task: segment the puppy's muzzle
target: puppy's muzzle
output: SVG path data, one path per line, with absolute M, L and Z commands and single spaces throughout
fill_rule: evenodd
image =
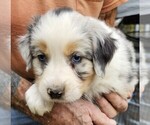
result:
M 62 96 L 64 92 L 64 89 L 54 89 L 48 88 L 47 91 L 48 95 L 52 98 L 50 99 L 60 99 Z

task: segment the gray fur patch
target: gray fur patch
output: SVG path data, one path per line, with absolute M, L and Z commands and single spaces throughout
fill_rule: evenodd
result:
M 34 18 L 32 23 L 29 25 L 27 30 L 27 34 L 25 34 L 25 35 L 20 37 L 19 42 L 19 49 L 23 58 L 26 63 L 26 71 L 28 71 L 32 66 L 32 54 L 30 49 L 31 39 L 32 41 L 31 35 L 32 37 L 32 33 L 34 30 L 32 29 L 36 26 L 40 19 L 40 16 L 38 16 Z
M 117 49 L 114 43 L 115 40 L 113 38 L 109 37 L 105 38 L 104 37 L 104 41 L 105 41 L 103 45 L 102 43 L 97 37 L 97 48 L 94 48 L 94 53 L 93 60 L 96 64 L 100 66 L 102 71 L 105 72 L 105 68 L 106 66 L 111 60 L 116 49 Z
M 64 8 L 59 8 L 54 10 L 54 13 L 58 16 L 63 13 L 66 12 L 72 12 L 73 10 L 71 8 L 67 7 L 62 7 Z

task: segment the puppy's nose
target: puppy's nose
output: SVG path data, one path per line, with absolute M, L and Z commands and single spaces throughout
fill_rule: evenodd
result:
M 57 99 L 61 98 L 61 97 L 63 94 L 64 90 L 58 89 L 57 90 L 53 90 L 49 88 L 48 87 L 47 92 L 52 99 Z

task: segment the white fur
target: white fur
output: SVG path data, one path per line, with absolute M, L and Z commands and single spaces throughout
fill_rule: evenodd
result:
M 83 16 L 76 12 L 64 12 L 63 14 L 57 15 L 50 11 L 41 17 L 40 21 L 38 23 L 34 28 L 32 34 L 30 34 L 32 38 L 31 46 L 36 46 L 39 41 L 45 42 L 48 48 L 48 53 L 50 53 L 50 58 L 44 70 L 41 68 L 37 58 L 33 60 L 33 67 L 36 75 L 35 84 L 30 87 L 26 94 L 26 101 L 32 113 L 36 113 L 42 115 L 46 112 L 51 111 L 54 102 L 70 102 L 74 101 L 78 99 L 84 94 L 87 99 L 92 100 L 96 96 L 103 93 L 108 93 L 112 91 L 116 92 L 124 98 L 126 98 L 128 92 L 137 83 L 137 79 L 136 75 L 131 83 L 128 83 L 127 78 L 128 74 L 133 73 L 131 67 L 137 68 L 134 62 L 132 64 L 128 61 L 128 57 L 127 48 L 130 48 L 133 57 L 135 57 L 133 47 L 120 32 L 115 29 L 108 27 L 104 22 L 88 17 Z M 70 66 L 68 57 L 64 57 L 63 51 L 67 44 L 71 42 L 79 42 L 79 45 L 77 51 L 84 55 L 86 50 L 93 51 L 92 47 L 96 48 L 96 40 L 94 37 L 98 37 L 101 41 L 101 45 L 105 43 L 104 39 L 108 34 L 116 40 L 115 44 L 117 48 L 111 61 L 106 65 L 104 74 L 100 67 L 97 63 L 94 68 L 92 62 L 86 59 L 82 60 L 88 65 L 84 68 L 81 66 L 75 67 L 78 69 L 82 68 L 83 72 L 85 69 L 91 76 L 93 73 L 93 81 L 84 83 L 81 79 L 79 79 L 76 73 Z M 47 93 L 47 88 L 58 88 L 61 87 L 65 87 L 65 93 L 61 100 L 55 100 L 51 99 Z M 20 45 L 23 58 L 28 62 L 27 58 L 29 58 L 29 48 L 21 46 Z M 88 37 L 89 35 L 93 37 L 93 41 L 95 43 L 91 43 Z M 88 78 L 89 76 L 85 74 L 85 78 Z M 93 71 L 95 67 L 95 72 Z
M 42 116 L 45 112 L 47 112 L 51 111 L 51 110 L 53 106 L 53 102 L 48 102 L 44 101 L 42 97 L 39 92 L 36 84 L 35 84 L 31 86 L 27 91 L 25 95 L 25 99 L 27 100 L 27 105 L 28 105 L 31 112 L 35 114 L 38 114 Z

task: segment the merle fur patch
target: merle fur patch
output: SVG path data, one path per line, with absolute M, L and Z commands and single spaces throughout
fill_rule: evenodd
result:
M 27 28 L 28 32 L 28 37 L 30 43 L 31 40 L 31 34 L 32 34 L 34 30 L 34 26 L 35 28 L 39 22 L 39 21 L 41 17 L 42 16 L 37 16 L 33 17 L 32 21 L 33 20 L 31 24 L 30 25 L 29 24 Z
M 71 8 L 67 7 L 62 7 L 64 8 L 59 8 L 54 10 L 54 13 L 58 16 L 63 13 L 66 12 L 72 12 L 73 10 Z
M 94 53 L 94 59 L 98 64 L 99 65 L 101 66 L 101 69 L 104 73 L 105 69 L 106 66 L 108 62 L 109 63 L 112 58 L 114 53 L 116 49 L 116 47 L 114 43 L 115 39 L 111 38 L 112 37 L 108 37 L 103 40 L 105 41 L 104 44 L 97 38 L 97 47 Z

